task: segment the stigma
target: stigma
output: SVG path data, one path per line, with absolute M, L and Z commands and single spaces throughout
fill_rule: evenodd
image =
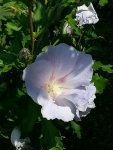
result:
M 61 94 L 62 93 L 62 89 L 59 84 L 53 82 L 49 82 L 46 86 L 46 89 L 50 97 L 55 101 L 55 98 Z

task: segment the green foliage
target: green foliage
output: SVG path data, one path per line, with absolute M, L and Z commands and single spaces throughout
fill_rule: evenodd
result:
M 58 130 L 54 125 L 52 122 L 53 121 L 48 121 L 45 119 L 43 119 L 42 124 L 42 130 L 44 138 L 43 139 L 45 142 L 45 147 L 44 145 L 45 148 L 43 149 L 48 149 L 52 150 L 56 149 L 59 150 L 63 150 L 62 136 L 61 138 L 60 133 Z
M 31 132 L 35 123 L 37 118 L 41 116 L 37 116 L 39 115 L 38 109 L 39 110 L 37 106 L 34 102 L 30 101 L 26 112 L 21 124 L 21 129 L 22 135 L 25 135 L 23 136 L 28 135 L 29 132 Z M 18 94 L 20 95 L 23 93 L 20 93 L 20 90 Z
M 101 93 L 99 94 L 103 93 L 104 88 L 106 87 L 108 83 L 108 79 L 104 78 L 105 77 L 100 76 L 96 73 L 93 77 L 92 81 L 93 81 L 95 86 L 96 86 L 97 93 Z
M 21 27 L 17 27 L 19 26 L 14 23 L 10 22 L 9 21 L 6 25 L 7 29 L 6 29 L 9 35 L 10 35 L 14 32 L 12 31 L 20 31 Z
M 63 143 L 62 142 L 62 138 L 60 137 L 55 137 L 56 145 L 56 146 L 48 150 L 64 150 Z
M 4 18 L 9 16 L 9 13 L 7 9 L 1 6 L 0 7 L 0 21 L 1 19 L 4 20 L 6 19 Z
M 77 136 L 80 140 L 81 138 L 81 129 L 80 124 L 79 126 L 76 122 L 72 121 L 71 124 L 71 128 L 72 126 L 73 131 Z
M 108 4 L 108 0 L 99 0 L 99 5 L 102 6 L 106 6 L 104 5 Z
M 95 71 L 100 69 L 105 72 L 109 73 L 113 73 L 113 66 L 111 64 L 105 65 L 104 65 L 99 61 L 95 61 L 93 67 L 93 68 Z

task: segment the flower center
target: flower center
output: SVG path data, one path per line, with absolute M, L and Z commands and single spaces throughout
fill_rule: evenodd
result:
M 51 82 L 48 84 L 47 83 L 46 89 L 48 93 L 53 99 L 60 95 L 62 91 L 62 90 L 58 84 Z

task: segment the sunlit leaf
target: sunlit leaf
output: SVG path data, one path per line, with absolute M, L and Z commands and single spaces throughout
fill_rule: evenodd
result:
M 111 64 L 105 65 L 100 62 L 100 61 L 95 61 L 93 67 L 94 71 L 95 70 L 103 69 L 101 70 L 108 73 L 113 73 L 113 66 Z
M 105 77 L 100 76 L 96 73 L 93 77 L 93 78 L 92 82 L 93 80 L 95 87 L 96 85 L 96 89 L 97 93 L 101 93 L 99 94 L 103 93 L 103 91 L 107 85 L 108 83 L 108 79 L 104 78 Z

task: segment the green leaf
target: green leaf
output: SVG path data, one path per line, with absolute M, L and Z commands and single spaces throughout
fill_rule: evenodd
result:
M 0 74 L 7 72 L 12 69 L 12 68 L 14 64 L 9 64 L 11 65 L 5 65 L 1 68 L 0 69 Z
M 50 8 L 48 8 L 48 24 L 51 25 L 57 23 L 58 23 L 59 19 L 64 8 L 62 5 L 58 4 L 57 3 L 54 7 Z
M 108 2 L 108 0 L 99 0 L 99 5 L 101 6 L 105 6 Z
M 8 33 L 11 34 L 12 34 L 12 31 L 21 31 L 19 30 L 23 27 L 20 26 L 19 28 L 19 25 L 16 23 L 10 22 L 9 21 L 6 25 Z
M 69 25 L 71 26 L 74 31 L 75 29 L 75 33 L 80 36 L 82 35 L 82 34 L 81 30 L 77 27 L 77 24 L 75 20 L 69 15 L 67 16 Z
M 56 146 L 56 136 L 60 135 L 59 134 L 59 131 L 57 129 L 53 124 L 52 121 L 49 121 L 45 119 L 43 119 L 42 124 L 42 129 L 44 136 L 44 141 L 46 142 L 45 146 L 46 145 L 50 148 Z
M 31 101 L 27 101 L 29 102 L 28 107 L 27 111 L 26 109 L 26 114 L 24 114 L 24 116 L 22 117 L 24 117 L 21 124 L 21 129 L 22 133 L 24 136 L 29 134 L 32 130 L 37 118 L 38 118 L 39 113 L 37 112 L 39 112 L 39 108 L 37 104 L 30 100 Z
M 0 67 L 3 66 L 3 60 L 0 59 Z
M 55 139 L 56 143 L 56 146 L 51 148 L 51 149 L 48 150 L 64 150 L 63 143 L 62 142 L 62 138 L 61 137 L 57 137 L 56 135 Z
M 113 66 L 109 64 L 110 65 L 104 65 L 102 66 L 102 70 L 108 73 L 113 73 L 113 67 L 112 69 Z
M 81 138 L 81 129 L 80 124 L 79 126 L 76 122 L 72 121 L 71 122 L 71 126 L 73 130 L 74 134 L 75 132 L 77 136 L 80 140 Z
M 64 149 L 62 141 L 62 138 L 60 137 L 55 137 L 56 145 L 57 148 L 59 148 L 59 150 L 63 150 Z
M 95 71 L 101 69 L 105 72 L 109 73 L 113 73 L 113 66 L 111 64 L 105 65 L 104 65 L 99 61 L 95 61 L 93 67 L 93 68 Z
M 104 78 L 105 77 L 100 76 L 96 73 L 93 77 L 92 82 L 93 80 L 95 87 L 96 85 L 96 89 L 97 93 L 101 93 L 99 94 L 103 93 L 103 91 L 107 85 L 108 83 L 108 79 Z
M 52 148 L 48 150 L 59 150 L 59 148 L 55 147 Z
M 0 50 L 0 60 L 4 61 L 0 63 L 4 63 L 4 65 L 10 65 L 11 66 L 12 65 L 13 66 L 16 61 L 17 57 L 15 54 L 10 52 L 6 50 L 2 50 L 1 52 Z
M 8 18 L 10 14 L 11 14 L 8 9 L 2 6 L 0 6 L 0 20 L 5 20 L 7 16 Z
M 95 71 L 101 68 L 102 64 L 100 61 L 94 61 L 93 68 L 94 72 Z
M 44 24 L 46 20 L 46 10 L 44 6 L 45 5 L 41 5 L 43 4 L 38 1 L 36 7 L 36 8 L 33 15 L 33 21 L 37 22 L 38 23 L 38 27 L 39 26 L 45 25 Z
M 68 1 L 62 0 L 61 2 L 65 7 L 71 5 L 71 4 L 77 2 L 74 0 L 66 0 Z

